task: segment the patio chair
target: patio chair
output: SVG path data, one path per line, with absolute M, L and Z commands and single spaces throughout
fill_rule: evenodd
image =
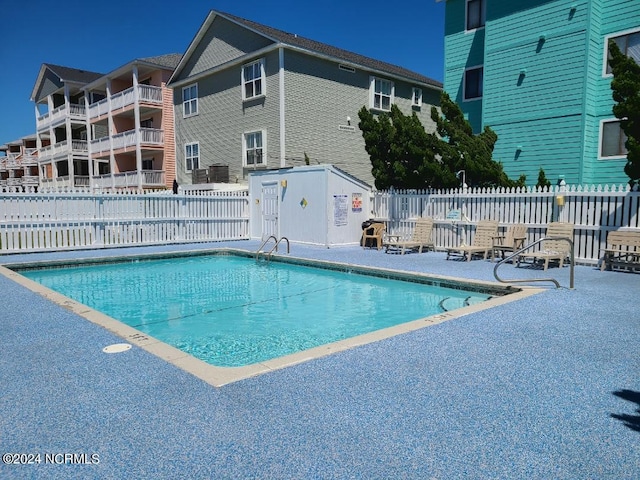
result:
M 383 235 L 386 227 L 384 223 L 372 223 L 371 225 L 363 229 L 362 242 L 363 248 L 366 248 L 368 246 L 376 246 L 379 251 L 383 245 Z
M 434 225 L 433 218 L 427 217 L 425 218 L 418 218 L 415 223 L 415 227 L 409 240 L 402 240 L 399 235 L 391 235 L 387 234 L 384 244 L 386 248 L 385 252 L 388 253 L 390 251 L 400 252 L 403 256 L 406 250 L 411 250 L 418 249 L 418 253 L 422 253 L 424 249 L 435 248 L 432 239 L 433 223 Z
M 497 236 L 498 226 L 498 221 L 484 220 L 479 222 L 478 221 L 472 245 L 463 245 L 456 247 L 450 247 L 446 249 L 447 253 L 447 260 L 453 255 L 457 254 L 462 256 L 463 259 L 467 255 L 467 261 L 471 260 L 473 255 L 477 255 L 482 254 L 484 259 L 486 260 L 493 247 L 493 239 Z
M 515 224 L 508 227 L 505 234 L 496 236 L 493 239 L 493 246 L 491 259 L 493 262 L 496 252 L 500 252 L 502 260 L 507 252 L 511 254 L 522 248 L 527 236 L 527 226 L 520 223 L 519 224 Z M 516 259 L 512 259 L 512 263 L 516 263 Z
M 544 270 L 548 270 L 547 269 L 551 260 L 555 260 L 559 262 L 559 268 L 563 266 L 565 260 L 569 257 L 571 249 L 569 243 L 564 240 L 560 240 L 557 238 L 566 238 L 573 239 L 574 229 L 574 224 L 561 222 L 550 222 L 547 228 L 545 238 L 541 243 L 541 247 L 539 251 L 528 253 L 522 253 L 518 258 L 518 266 L 527 259 L 531 259 L 534 265 L 539 260 L 544 261 Z

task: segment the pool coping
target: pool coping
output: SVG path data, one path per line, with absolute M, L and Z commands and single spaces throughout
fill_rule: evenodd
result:
M 189 373 L 215 387 L 220 387 L 238 381 L 334 354 L 343 351 L 411 332 L 515 301 L 543 292 L 543 288 L 498 283 L 479 280 L 470 280 L 439 275 L 374 267 L 364 267 L 360 265 L 275 254 L 271 257 L 277 261 L 358 272 L 401 279 L 420 278 L 426 281 L 431 280 L 436 284 L 441 282 L 454 287 L 460 283 L 490 290 L 513 291 L 486 301 L 374 331 L 250 365 L 237 367 L 224 367 L 212 365 L 100 312 L 67 297 L 21 275 L 13 269 L 68 265 L 78 266 L 78 262 L 59 260 L 15 263 L 9 268 L 0 264 L 0 274 L 58 305 L 103 328 L 130 343 Z M 131 254 L 108 257 L 97 257 L 82 259 L 82 263 L 112 263 L 143 258 L 148 259 L 206 255 L 226 253 L 253 256 L 254 252 L 231 248 L 212 248 L 212 249 L 157 253 Z

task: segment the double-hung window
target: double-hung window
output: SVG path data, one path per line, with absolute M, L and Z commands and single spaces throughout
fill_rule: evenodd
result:
M 413 87 L 412 90 L 412 98 L 411 102 L 412 106 L 417 107 L 421 107 L 422 105 L 422 90 L 421 88 Z
M 627 138 L 623 131 L 619 120 L 606 120 L 601 122 L 600 143 L 600 158 L 618 157 L 618 158 L 626 156 L 627 152 L 625 145 Z
M 486 0 L 466 0 L 466 30 L 472 30 L 484 27 L 485 26 L 486 12 Z
M 605 46 L 607 53 L 606 74 L 611 74 L 612 72 L 609 62 L 610 58 L 608 51 L 609 40 L 613 40 L 621 51 L 625 55 L 633 59 L 636 63 L 640 65 L 640 31 L 636 31 L 628 34 L 605 38 Z
M 390 111 L 391 106 L 394 102 L 394 83 L 391 81 L 374 77 L 371 77 L 370 92 L 370 107 L 377 110 Z
M 182 88 L 183 102 L 183 117 L 193 116 L 198 114 L 198 88 L 196 84 Z
M 266 132 L 262 130 L 260 131 L 251 132 L 243 134 L 243 152 L 244 166 L 249 167 L 261 166 L 266 164 Z
M 185 144 L 185 167 L 186 171 L 190 171 L 195 170 L 199 168 L 199 143 L 197 142 Z
M 252 63 L 243 65 L 241 76 L 242 90 L 243 100 L 246 100 L 265 95 L 265 76 L 264 59 L 261 59 Z
M 483 94 L 483 68 L 482 66 L 476 67 L 465 70 L 463 87 L 464 91 L 464 95 L 463 96 L 464 100 L 473 100 L 482 98 Z

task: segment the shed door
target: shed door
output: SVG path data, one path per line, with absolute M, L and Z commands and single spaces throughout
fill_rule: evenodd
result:
M 262 240 L 266 239 L 272 235 L 278 238 L 278 186 L 277 182 L 262 183 L 262 197 L 261 201 L 262 207 Z

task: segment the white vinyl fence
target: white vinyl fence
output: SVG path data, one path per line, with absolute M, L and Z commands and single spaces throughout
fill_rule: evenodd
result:
M 502 231 L 513 223 L 523 223 L 528 226 L 527 244 L 544 237 L 547 223 L 554 221 L 570 222 L 575 224 L 574 240 L 576 261 L 580 263 L 595 264 L 601 256 L 601 251 L 606 245 L 607 232 L 620 229 L 640 231 L 640 191 L 632 191 L 626 186 L 552 187 L 548 189 L 467 189 L 427 192 L 383 191 L 374 193 L 371 201 L 373 218 L 384 220 L 390 233 L 409 236 L 416 217 L 431 217 L 435 219 L 434 240 L 437 249 L 459 245 L 462 240 L 469 244 L 472 240 L 474 228 L 478 221 L 485 219 L 498 220 Z M 456 210 L 460 210 L 462 218 L 458 220 L 447 219 L 448 214 Z
M 248 192 L 207 192 L 207 194 L 193 195 L 158 193 L 85 193 L 76 191 L 65 193 L 0 193 L 0 253 L 27 252 L 111 247 L 118 246 L 200 242 L 248 239 L 249 229 Z

